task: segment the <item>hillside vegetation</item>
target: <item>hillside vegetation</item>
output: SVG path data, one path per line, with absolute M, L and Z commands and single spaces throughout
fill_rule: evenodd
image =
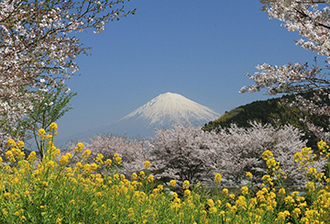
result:
M 299 129 L 302 130 L 305 135 L 303 138 L 308 140 L 307 145 L 310 146 L 315 146 L 318 140 L 314 134 L 308 130 L 308 127 L 306 123 L 303 119 L 306 118 L 314 124 L 326 128 L 329 123 L 327 116 L 322 117 L 318 116 L 312 116 L 306 112 L 301 110 L 296 107 L 289 107 L 283 102 L 286 101 L 290 102 L 294 99 L 294 95 L 286 95 L 279 98 L 274 98 L 262 101 L 256 101 L 233 109 L 228 112 L 226 111 L 219 119 L 210 122 L 202 128 L 207 131 L 216 130 L 221 127 L 223 128 L 228 127 L 232 124 L 236 124 L 240 127 L 251 127 L 250 121 L 257 121 L 263 124 L 270 124 L 275 127 L 279 127 L 285 125 L 290 124 Z M 312 92 L 304 94 L 311 97 Z

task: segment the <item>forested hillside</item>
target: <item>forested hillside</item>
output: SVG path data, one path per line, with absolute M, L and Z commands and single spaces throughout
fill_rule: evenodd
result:
M 250 127 L 249 121 L 253 121 L 255 120 L 264 124 L 268 123 L 273 125 L 275 127 L 279 127 L 286 124 L 291 124 L 297 128 L 301 129 L 305 134 L 304 139 L 308 139 L 308 146 L 315 146 L 317 139 L 314 134 L 309 131 L 307 125 L 302 119 L 306 118 L 314 124 L 325 128 L 329 123 L 326 116 L 322 117 L 318 116 L 311 116 L 307 113 L 301 110 L 296 107 L 289 107 L 282 101 L 286 101 L 290 102 L 294 99 L 294 95 L 286 95 L 279 98 L 274 98 L 262 101 L 256 101 L 236 108 L 228 112 L 226 111 L 219 119 L 210 122 L 204 126 L 204 130 L 209 131 L 216 129 L 220 127 L 229 127 L 233 123 L 237 124 L 240 127 Z M 308 95 L 311 96 L 311 92 L 304 95 Z

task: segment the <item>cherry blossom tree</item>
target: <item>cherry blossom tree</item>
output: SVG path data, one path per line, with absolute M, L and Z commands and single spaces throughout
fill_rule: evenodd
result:
M 151 152 L 154 157 L 152 162 L 153 166 L 153 170 L 156 178 L 160 178 L 166 181 L 174 179 L 181 183 L 185 180 L 195 183 L 209 178 L 212 168 L 212 164 L 210 158 L 212 149 L 211 148 L 212 146 L 216 146 L 216 144 L 212 145 L 213 135 L 209 132 L 205 132 L 199 127 L 195 127 L 191 125 L 173 124 L 171 129 L 160 129 L 156 130 L 156 136 L 150 143 Z
M 248 92 L 254 92 L 259 91 L 263 88 L 267 88 L 267 93 L 274 95 L 280 93 L 296 93 L 314 90 L 314 96 L 308 99 L 300 96 L 297 97 L 295 102 L 290 105 L 298 105 L 301 109 L 308 110 L 311 114 L 322 115 L 329 115 L 330 109 L 328 101 L 330 98 L 330 91 L 329 93 L 330 82 L 326 71 L 330 62 L 330 17 L 328 5 L 330 1 L 326 0 L 260 0 L 264 5 L 262 9 L 269 14 L 269 18 L 281 21 L 283 26 L 289 31 L 297 31 L 302 38 L 295 41 L 298 46 L 312 51 L 318 54 L 326 57 L 326 69 L 316 66 L 311 67 L 307 64 L 295 63 L 290 63 L 281 66 L 271 65 L 266 63 L 256 66 L 258 71 L 253 75 L 247 74 L 245 75 L 254 81 L 254 85 L 246 86 L 240 90 L 241 93 Z M 329 136 L 330 127 L 323 129 L 314 125 L 309 123 L 310 129 L 321 138 L 329 142 L 330 140 L 330 134 Z
M 42 1 L 20 0 L 0 0 L 0 134 L 4 138 L 8 135 L 9 131 L 17 129 L 17 121 L 25 115 L 27 111 L 32 109 L 33 103 L 39 99 L 40 95 L 35 92 L 48 91 L 55 88 L 67 88 L 63 82 L 79 68 L 74 61 L 77 55 L 86 53 L 86 49 L 74 34 L 74 33 L 88 30 L 92 30 L 96 33 L 103 32 L 105 23 L 118 19 L 129 14 L 134 14 L 135 10 L 125 12 L 123 6 L 124 0 L 111 1 L 85 0 L 78 1 L 66 0 L 52 0 Z
M 104 156 L 103 160 L 109 159 L 113 159 L 115 153 L 118 153 L 122 160 L 121 167 L 122 165 L 122 172 L 129 177 L 134 172 L 138 172 L 144 169 L 144 162 L 151 159 L 150 151 L 148 146 L 148 142 L 143 139 L 130 139 L 124 136 L 119 136 L 111 134 L 107 135 L 102 135 L 100 134 L 90 138 L 90 143 L 86 142 L 83 142 L 85 149 L 89 149 L 91 152 L 91 154 L 87 161 L 87 162 L 91 163 L 95 161 L 92 160 L 97 157 L 97 154 L 101 154 Z M 69 146 L 68 150 L 63 150 L 62 153 L 65 154 L 69 152 L 73 155 L 75 150 L 76 145 L 72 143 Z M 80 158 L 76 158 L 73 162 L 78 162 Z
M 298 129 L 288 125 L 276 128 L 271 125 L 264 125 L 254 122 L 250 128 L 242 128 L 234 124 L 227 128 L 220 128 L 219 130 L 210 132 L 204 131 L 199 127 L 190 126 L 186 126 L 179 124 L 174 124 L 173 128 L 165 130 L 161 129 L 156 131 L 156 136 L 150 143 L 151 153 L 154 157 L 151 163 L 155 177 L 167 181 L 174 179 L 180 182 L 187 180 L 193 183 L 200 181 L 207 182 L 213 182 L 216 173 L 220 173 L 223 178 L 223 184 L 239 186 L 246 179 L 245 172 L 253 172 L 255 181 L 261 180 L 262 175 L 269 172 L 265 163 L 262 157 L 262 153 L 267 150 L 271 150 L 276 160 L 280 162 L 280 166 L 283 171 L 288 177 L 288 182 L 293 183 L 300 183 L 304 177 L 298 169 L 298 164 L 294 162 L 294 154 L 300 151 L 305 146 L 305 142 L 300 139 L 302 134 Z M 321 170 L 322 166 L 318 168 Z
M 288 180 L 292 183 L 298 183 L 302 181 L 304 177 L 298 170 L 298 164 L 294 162 L 294 154 L 300 151 L 305 146 L 305 142 L 300 139 L 302 133 L 291 125 L 287 125 L 277 128 L 276 128 L 269 124 L 264 125 L 253 121 L 250 128 L 239 127 L 235 124 L 233 124 L 228 128 L 220 128 L 214 136 L 218 144 L 217 149 L 211 158 L 215 168 L 215 172 L 221 173 L 223 177 L 223 181 L 227 184 L 232 185 L 239 185 L 246 179 L 245 174 L 247 172 L 252 172 L 255 177 L 253 180 L 260 181 L 262 176 L 268 172 L 266 165 L 262 158 L 262 153 L 267 150 L 270 150 L 274 155 L 276 161 L 280 162 L 280 166 L 283 171 L 288 176 Z
M 253 173 L 255 182 L 261 183 L 261 177 L 265 174 L 271 174 L 266 165 L 262 157 L 264 151 L 269 150 L 274 154 L 274 158 L 280 163 L 280 167 L 287 177 L 287 184 L 293 184 L 302 183 L 304 180 L 304 174 L 298 170 L 299 164 L 294 162 L 294 154 L 301 151 L 305 144 L 300 138 L 302 134 L 299 130 L 291 125 L 288 125 L 276 128 L 271 125 L 252 122 L 250 128 L 243 128 L 233 124 L 229 127 L 211 131 L 203 131 L 201 127 L 196 127 L 191 125 L 173 124 L 171 129 L 157 129 L 155 137 L 148 140 L 144 139 L 129 139 L 123 136 L 109 135 L 98 135 L 90 139 L 90 143 L 84 142 L 84 149 L 91 149 L 91 154 L 87 162 L 92 163 L 98 154 L 102 154 L 104 162 L 107 159 L 113 159 L 115 153 L 118 153 L 122 158 L 122 172 L 127 176 L 131 176 L 133 172 L 138 172 L 144 169 L 144 162 L 148 160 L 151 162 L 150 170 L 156 178 L 166 182 L 175 179 L 179 184 L 188 179 L 191 183 L 203 182 L 206 183 L 214 183 L 214 175 L 219 172 L 222 176 L 222 183 L 226 185 L 236 186 L 240 185 L 246 180 L 245 173 L 249 171 Z M 62 150 L 63 155 L 69 152 L 74 155 L 76 145 L 71 144 L 68 150 Z M 324 164 L 322 162 L 315 165 L 318 171 L 323 171 Z M 73 164 L 81 160 L 78 156 L 72 160 Z

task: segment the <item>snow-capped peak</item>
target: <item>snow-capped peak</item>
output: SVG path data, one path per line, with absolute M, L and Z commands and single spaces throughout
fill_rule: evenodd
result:
M 184 122 L 209 121 L 214 120 L 221 116 L 209 108 L 199 104 L 193 101 L 188 99 L 180 94 L 167 92 L 156 97 L 147 103 L 121 119 L 121 121 L 124 120 L 129 119 L 134 117 L 139 119 L 148 120 L 150 126 L 157 124 L 158 125 L 163 125 L 168 122 L 177 121 Z

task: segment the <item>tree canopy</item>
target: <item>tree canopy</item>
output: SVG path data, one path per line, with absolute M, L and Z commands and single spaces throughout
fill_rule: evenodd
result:
M 86 53 L 87 48 L 81 43 L 75 33 L 88 30 L 92 30 L 96 33 L 102 32 L 106 23 L 120 18 L 135 13 L 135 10 L 129 11 L 124 10 L 124 0 L 111 1 L 81 0 L 76 1 L 70 0 L 48 0 L 44 1 L 24 0 L 2 0 L 0 3 L 0 133 L 3 138 L 8 137 L 9 130 L 19 129 L 18 120 L 25 116 L 28 110 L 32 110 L 34 104 L 39 101 L 43 100 L 41 92 L 46 92 L 56 89 L 68 89 L 64 81 L 69 78 L 72 74 L 78 70 L 78 66 L 75 62 L 75 58 L 80 54 Z
M 279 93 L 294 93 L 307 92 L 313 89 L 313 97 L 305 98 L 301 95 L 296 95 L 295 101 L 289 104 L 289 106 L 297 106 L 313 115 L 328 116 L 330 112 L 329 100 L 330 98 L 330 82 L 327 71 L 330 60 L 330 18 L 329 7 L 330 1 L 326 0 L 266 0 L 259 1 L 264 4 L 262 10 L 268 13 L 270 19 L 276 19 L 282 22 L 282 25 L 289 31 L 297 31 L 302 38 L 296 41 L 296 45 L 309 50 L 326 57 L 325 68 L 316 65 L 312 66 L 300 63 L 290 63 L 281 66 L 265 64 L 255 66 L 258 71 L 254 75 L 246 74 L 246 76 L 253 80 L 255 84 L 248 86 L 244 86 L 240 91 L 241 93 L 250 92 L 255 92 L 265 88 L 268 94 L 275 95 Z M 329 126 L 325 128 L 316 126 L 310 121 L 306 120 L 306 123 L 315 134 L 326 141 L 330 142 Z

